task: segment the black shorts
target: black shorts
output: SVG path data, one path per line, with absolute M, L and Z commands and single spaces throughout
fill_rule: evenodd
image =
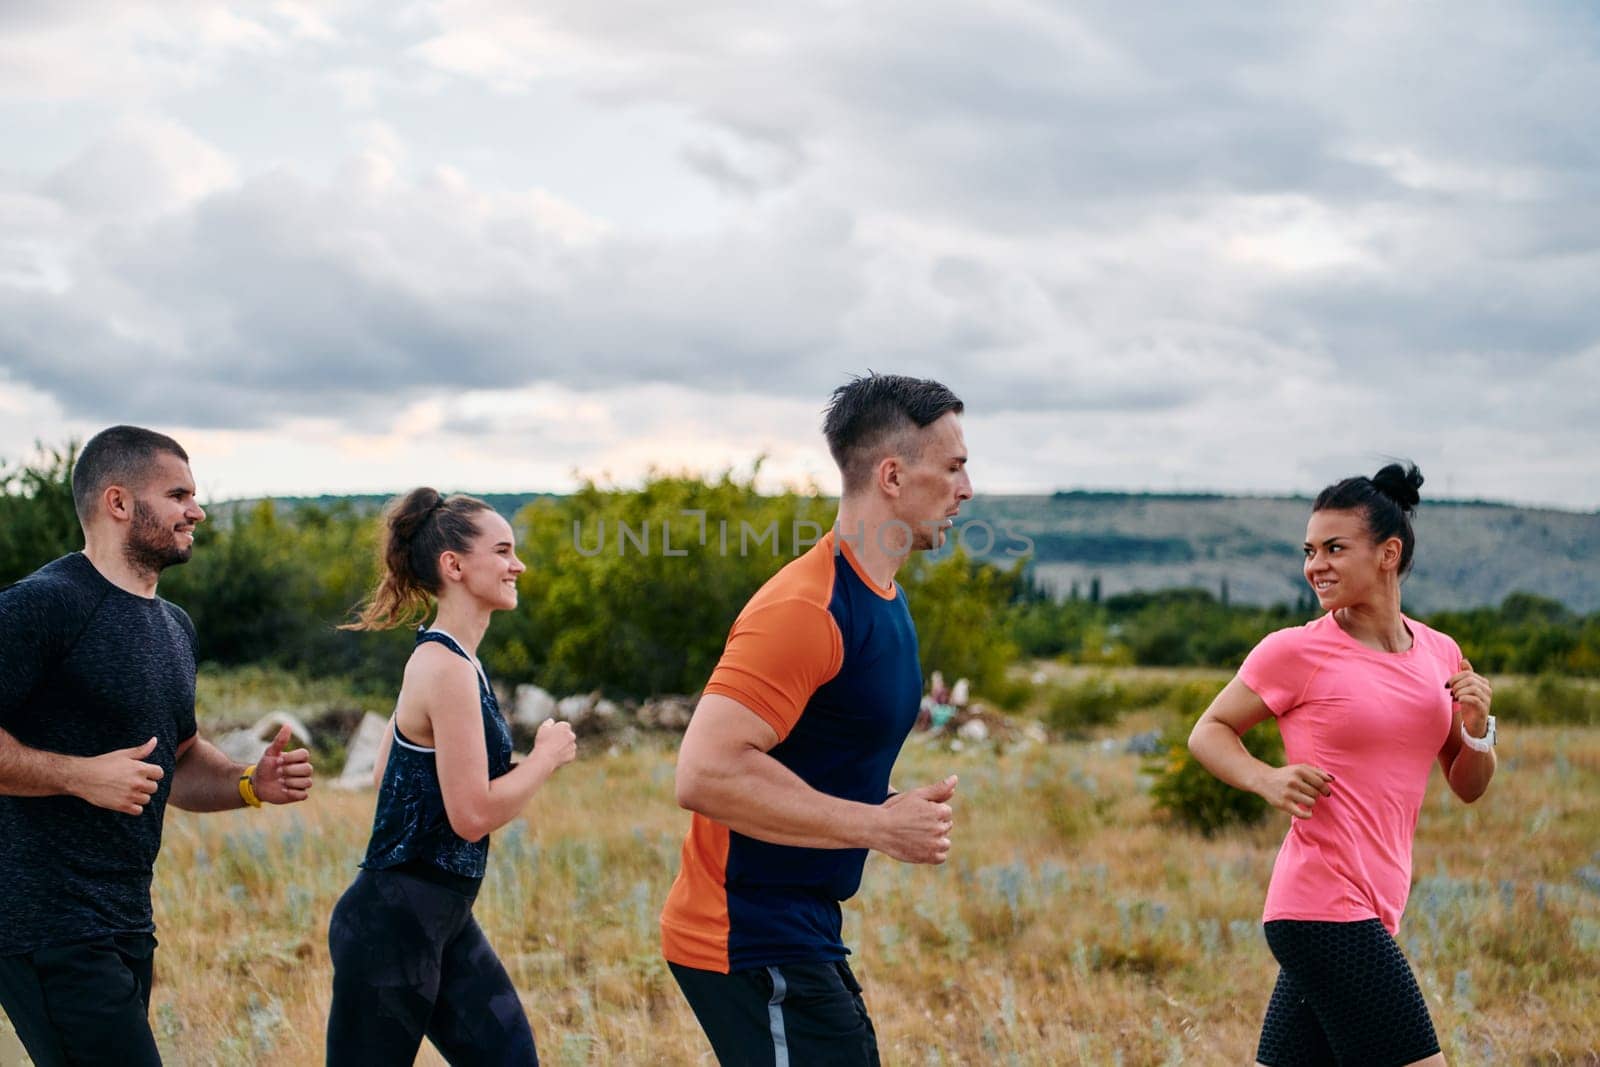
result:
M 159 1067 L 161 1060 L 149 1025 L 148 1014 L 156 939 L 148 934 L 108 936 L 90 941 L 0 958 L 0 1004 L 36 1067 L 62 1067 L 70 1063 L 114 1063 L 131 1067 Z
M 668 964 L 723 1067 L 809 1067 L 813 1065 L 877 1067 L 879 1059 L 875 1033 L 854 975 L 843 960 L 752 968 L 727 974 Z
M 1282 968 L 1264 1020 L 1256 1060 L 1268 1067 L 1310 1067 L 1314 1065 L 1361 1065 L 1365 1067 L 1398 1067 L 1435 1055 L 1441 1050 L 1422 993 L 1398 945 L 1377 918 L 1356 922 L 1277 920 L 1264 923 L 1267 944 Z

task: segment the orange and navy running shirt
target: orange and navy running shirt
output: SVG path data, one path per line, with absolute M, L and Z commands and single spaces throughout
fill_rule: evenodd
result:
M 921 696 L 921 672 L 916 635 L 903 590 L 877 587 L 861 569 L 846 541 L 839 552 L 833 531 L 774 576 L 750 600 L 733 625 L 722 656 L 704 692 L 733 698 L 772 726 L 780 740 L 768 753 L 819 792 L 874 805 L 886 799 L 891 769 L 915 721 Z M 817 849 L 773 844 L 747 837 L 696 812 L 682 850 L 681 866 L 661 917 L 664 956 L 674 964 L 725 973 L 754 967 L 844 959 L 840 903 L 858 891 L 866 849 Z

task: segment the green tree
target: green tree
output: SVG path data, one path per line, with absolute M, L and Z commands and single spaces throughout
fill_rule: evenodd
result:
M 161 594 L 186 609 L 196 624 L 200 659 L 221 665 L 272 664 L 312 676 L 342 676 L 361 688 L 386 689 L 396 686 L 413 639 L 407 633 L 354 633 L 337 630 L 376 579 L 379 520 L 343 501 L 326 506 L 306 504 L 288 511 L 270 499 L 243 507 L 215 507 L 210 518 L 199 527 L 192 561 L 163 574 Z
M 639 490 L 602 488 L 590 482 L 570 497 L 537 500 L 518 513 L 522 558 L 530 565 L 520 584 L 519 609 L 492 628 L 485 644 L 486 662 L 508 679 L 533 680 L 557 693 L 599 689 L 618 696 L 698 691 L 712 670 L 735 616 L 759 585 L 824 532 L 833 518 L 832 504 L 814 492 L 762 496 L 754 489 L 754 472 L 744 480 L 728 472 L 712 483 L 697 477 L 653 474 Z
M 72 502 L 71 473 L 78 449 L 75 441 L 61 449 L 40 449 L 41 458 L 35 462 L 0 466 L 0 587 L 13 583 L 55 558 L 83 547 L 82 531 Z
M 1006 668 L 1017 659 L 1018 650 L 1004 624 L 1022 583 L 1021 563 L 1006 572 L 988 563 L 971 558 L 958 547 L 945 554 L 916 556 L 901 576 L 917 631 L 924 677 L 938 668 L 949 681 L 966 676 L 977 694 L 1008 704 L 1015 696 L 1004 683 Z

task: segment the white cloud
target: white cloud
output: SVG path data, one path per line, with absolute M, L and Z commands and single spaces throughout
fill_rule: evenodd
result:
M 325 11 L 319 10 L 318 5 L 280 0 L 271 5 L 272 17 L 286 24 L 291 34 L 296 37 L 324 44 L 335 42 L 340 38 L 340 33 Z
M 0 50 L 0 93 L 29 100 L 110 101 L 123 106 L 140 106 L 174 90 L 194 87 L 218 77 L 229 61 L 240 55 L 278 52 L 285 44 L 281 34 L 215 0 L 156 3 L 133 0 L 87 0 L 72 4 L 21 3 L 0 18 L 6 46 Z
M 50 398 L 62 423 L 130 416 L 263 443 L 294 423 L 366 478 L 416 448 L 395 436 L 403 411 L 482 463 L 508 421 L 483 398 L 503 392 L 542 411 L 544 467 L 506 466 L 521 477 L 555 477 L 591 455 L 631 471 L 647 458 L 749 456 L 767 440 L 735 410 L 763 411 L 802 458 L 820 446 L 813 423 L 776 413 L 817 407 L 843 375 L 870 367 L 942 376 L 964 394 L 1000 486 L 1305 487 L 1321 458 L 1410 449 L 1460 467 L 1457 491 L 1594 505 L 1580 458 L 1600 447 L 1587 402 L 1600 358 L 1600 167 L 1592 108 L 1600 77 L 1578 12 L 1491 4 L 1171 8 L 1161 19 L 1113 4 L 805 3 L 777 8 L 718 0 L 691 3 L 474 0 L 236 6 L 190 3 L 15 7 L 0 12 L 0 118 L 19 128 L 16 171 L 0 174 L 0 366 L 10 387 Z M 41 123 L 40 100 L 63 118 Z
M 499 91 L 525 91 L 537 80 L 579 77 L 591 78 L 600 73 L 621 74 L 629 67 L 619 58 L 623 51 L 607 49 L 553 25 L 543 14 L 524 5 L 464 0 L 447 0 L 431 12 L 439 31 L 411 47 L 411 54 L 444 72 L 485 82 Z
M 160 116 L 138 115 L 122 118 L 111 130 L 43 182 L 44 192 L 62 202 L 78 219 L 122 225 L 141 222 L 196 202 L 237 182 L 236 168 L 228 157 L 178 123 Z

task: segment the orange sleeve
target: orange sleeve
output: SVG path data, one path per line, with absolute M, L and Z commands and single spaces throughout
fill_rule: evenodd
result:
M 836 621 L 827 609 L 809 600 L 790 598 L 767 603 L 742 614 L 733 627 L 722 656 L 704 691 L 730 697 L 756 713 L 777 732 L 780 742 L 792 730 L 814 692 L 839 672 L 843 660 L 842 638 Z

